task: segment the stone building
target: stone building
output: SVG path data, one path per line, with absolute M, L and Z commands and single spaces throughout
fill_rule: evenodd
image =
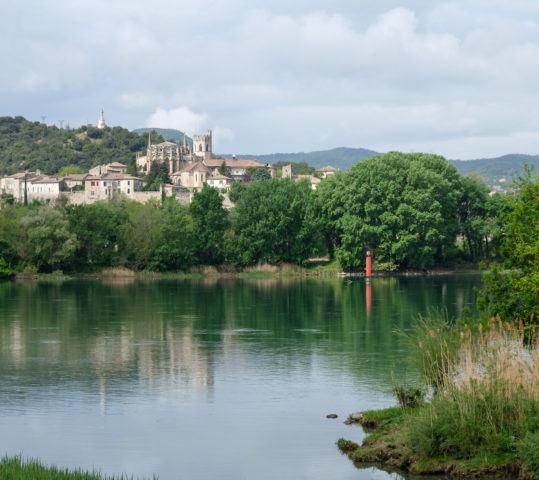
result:
M 97 127 L 99 129 L 103 129 L 107 126 L 106 125 L 104 117 L 104 113 L 101 109 L 100 116 Z

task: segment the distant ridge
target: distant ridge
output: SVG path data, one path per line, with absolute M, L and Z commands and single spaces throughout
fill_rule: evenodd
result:
M 498 157 L 467 160 L 450 160 L 460 174 L 465 175 L 475 172 L 488 186 L 503 185 L 507 187 L 515 176 L 524 173 L 524 162 L 535 168 L 533 173 L 539 172 L 539 155 L 508 154 Z M 291 153 L 279 153 L 259 155 L 253 154 L 237 154 L 236 158 L 255 158 L 264 163 L 274 164 L 280 162 L 300 163 L 304 162 L 317 169 L 330 165 L 342 171 L 346 170 L 356 163 L 372 156 L 381 155 L 382 153 L 363 148 L 352 148 L 341 147 L 323 151 Z M 182 144 L 184 133 L 174 129 L 148 128 L 140 128 L 132 131 L 141 134 L 154 130 L 167 140 Z M 231 157 L 233 154 L 219 154 L 223 157 Z M 192 146 L 192 140 L 188 137 L 188 141 Z M 506 182 L 499 183 L 502 178 Z
M 192 139 L 185 134 L 185 133 L 175 129 L 151 128 L 139 128 L 131 131 L 140 135 L 153 131 L 159 134 L 167 141 L 171 141 L 179 144 L 183 143 L 184 136 L 186 136 L 188 144 L 191 146 L 193 145 Z

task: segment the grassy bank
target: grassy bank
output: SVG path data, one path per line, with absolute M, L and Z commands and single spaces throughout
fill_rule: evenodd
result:
M 415 358 L 419 361 L 432 392 L 430 399 L 426 404 L 416 400 L 418 396 L 400 396 L 401 404 L 399 408 L 354 415 L 352 420 L 374 430 L 360 446 L 343 439 L 338 440 L 338 447 L 357 463 L 376 463 L 387 469 L 400 469 L 417 474 L 448 473 L 458 476 L 485 476 L 495 474 L 502 478 L 516 475 L 524 479 L 539 478 L 539 350 L 534 335 L 526 344 L 519 328 L 493 319 L 486 328 L 479 327 L 477 331 L 467 328 L 459 332 L 440 319 L 419 322 L 413 342 L 417 350 Z M 410 408 L 409 398 L 414 398 L 419 407 Z
M 33 459 L 23 460 L 21 456 L 10 457 L 6 456 L 0 460 L 0 479 L 19 480 L 127 480 L 135 478 L 133 477 L 124 475 L 118 476 L 106 476 L 96 472 L 89 472 L 78 469 L 72 470 L 58 468 L 53 466 L 47 467 L 43 465 L 38 461 Z M 154 476 L 154 480 L 158 478 Z

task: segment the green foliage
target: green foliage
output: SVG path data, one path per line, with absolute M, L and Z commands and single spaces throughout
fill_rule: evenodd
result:
M 235 181 L 234 181 L 230 189 L 229 194 L 229 198 L 232 202 L 236 203 L 247 188 L 241 181 L 237 180 Z
M 517 444 L 517 452 L 520 459 L 526 472 L 534 477 L 531 478 L 539 478 L 539 428 L 534 431 L 529 431 Z
M 266 168 L 256 168 L 251 174 L 250 178 L 252 182 L 258 181 L 267 180 L 271 179 L 271 176 L 269 172 Z
M 227 218 L 227 212 L 222 205 L 223 200 L 218 191 L 218 190 L 205 184 L 202 190 L 196 193 L 189 208 L 194 224 L 196 243 L 196 255 L 198 264 L 207 265 L 220 265 L 223 261 L 225 256 L 224 243 L 224 234 L 228 225 Z
M 502 216 L 503 228 L 505 232 L 502 245 L 502 252 L 505 256 L 504 269 L 495 265 L 484 276 L 484 289 L 479 293 L 478 304 L 486 319 L 498 314 L 503 320 L 511 321 L 520 320 L 529 328 L 537 323 L 537 319 L 539 315 L 539 178 L 532 179 L 531 169 L 527 168 L 525 175 L 519 178 L 516 183 L 517 193 L 507 196 L 509 211 Z
M 366 252 L 370 250 L 377 262 L 389 262 L 404 268 L 425 268 L 441 264 L 453 254 L 455 236 L 459 230 L 457 210 L 460 193 L 459 178 L 455 168 L 443 158 L 435 155 L 392 152 L 380 157 L 373 157 L 355 165 L 346 173 L 335 175 L 319 185 L 317 195 L 324 224 L 323 230 L 328 240 L 328 251 L 335 251 L 341 266 L 348 271 L 364 268 Z
M 157 244 L 152 253 L 150 263 L 150 269 L 160 271 L 173 271 L 186 270 L 196 262 L 196 245 L 195 228 L 194 223 L 186 207 L 180 204 L 173 199 L 168 199 L 164 202 L 163 209 L 163 216 L 164 220 Z
M 311 167 L 307 162 L 292 162 L 278 161 L 272 165 L 277 169 L 282 169 L 282 167 L 287 165 L 291 165 L 293 175 L 297 175 L 302 174 L 308 175 L 315 174 L 315 168 Z
M 23 241 L 26 245 L 26 249 L 29 253 L 28 259 L 37 267 L 38 271 L 47 272 L 55 269 L 68 267 L 72 264 L 78 245 L 77 236 L 69 228 L 69 223 L 60 210 L 44 206 L 30 210 L 26 216 L 21 219 L 21 225 L 26 233 Z
M 145 151 L 147 143 L 147 137 L 138 135 L 120 127 L 100 129 L 85 126 L 77 129 L 60 129 L 54 126 L 48 126 L 42 123 L 28 121 L 21 117 L 0 117 L 0 174 L 12 174 L 27 169 L 31 171 L 39 169 L 46 174 L 57 174 L 63 167 L 72 166 L 77 166 L 84 172 L 95 165 L 111 163 L 116 161 L 132 167 L 135 163 L 135 152 Z M 151 141 L 163 141 L 162 137 L 156 135 Z
M 226 166 L 226 162 L 224 159 L 223 161 L 219 167 L 218 170 L 219 173 L 224 176 L 229 177 L 231 176 L 230 169 Z
M 86 173 L 85 170 L 78 166 L 74 165 L 67 165 L 69 166 L 62 167 L 58 173 L 59 176 L 66 176 L 74 174 L 82 174 Z
M 400 385 L 395 384 L 393 388 L 393 392 L 402 408 L 415 408 L 423 405 L 424 403 L 425 392 L 419 388 Z
M 0 461 L 0 478 L 12 480 L 107 480 L 126 480 L 133 477 L 127 477 L 123 475 L 119 477 L 115 476 L 105 476 L 99 473 L 83 471 L 79 469 L 71 470 L 58 468 L 53 466 L 49 467 L 44 466 L 38 461 L 33 459 L 23 460 L 21 456 L 16 456 L 12 457 L 4 456 Z
M 149 172 L 145 179 L 146 183 L 145 190 L 150 191 L 155 191 L 159 190 L 161 184 L 168 184 L 172 183 L 169 174 L 169 169 L 167 163 L 152 162 L 150 168 Z
M 78 238 L 76 253 L 71 267 L 76 270 L 81 269 L 93 269 L 108 266 L 119 266 L 119 254 L 122 250 L 120 239 L 122 227 L 127 221 L 127 216 L 122 203 L 106 202 L 97 202 L 89 205 L 73 205 L 66 208 L 67 216 L 71 232 Z
M 312 191 L 307 184 L 286 179 L 273 179 L 252 183 L 241 195 L 231 213 L 232 231 L 227 238 L 230 253 L 234 262 L 240 266 L 252 265 L 261 262 L 277 263 L 288 262 L 301 264 L 307 261 L 311 251 L 314 234 L 314 224 L 308 221 L 307 213 Z

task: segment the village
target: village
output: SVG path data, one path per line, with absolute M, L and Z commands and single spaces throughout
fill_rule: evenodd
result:
M 20 172 L 2 177 L 0 181 L 0 194 L 9 196 L 16 202 L 30 202 L 37 201 L 54 204 L 60 197 L 64 197 L 65 204 L 89 204 L 103 200 L 108 200 L 122 196 L 143 203 L 152 199 L 175 196 L 176 200 L 185 204 L 190 203 L 195 192 L 199 191 L 206 185 L 217 188 L 223 196 L 223 205 L 228 209 L 234 205 L 229 199 L 227 193 L 235 181 L 245 181 L 247 173 L 260 169 L 266 170 L 271 178 L 276 178 L 278 174 L 277 169 L 271 165 L 262 163 L 254 159 L 216 157 L 213 153 L 211 129 L 204 134 L 194 135 L 192 145 L 185 138 L 182 145 L 169 141 L 153 144 L 149 133 L 146 152 L 136 153 L 136 162 L 137 176 L 126 173 L 128 166 L 118 162 L 95 166 L 86 173 L 71 174 L 64 176 L 43 174 L 40 170 Z M 143 177 L 149 173 L 153 163 L 165 164 L 168 170 L 171 183 L 161 184 L 158 191 L 146 191 Z M 328 166 L 318 170 L 316 175 L 293 175 L 291 165 L 286 165 L 279 174 L 283 178 L 292 178 L 298 181 L 306 178 L 314 190 L 321 179 L 335 173 L 338 169 Z M 103 111 L 101 113 L 97 128 L 102 129 L 106 128 Z

